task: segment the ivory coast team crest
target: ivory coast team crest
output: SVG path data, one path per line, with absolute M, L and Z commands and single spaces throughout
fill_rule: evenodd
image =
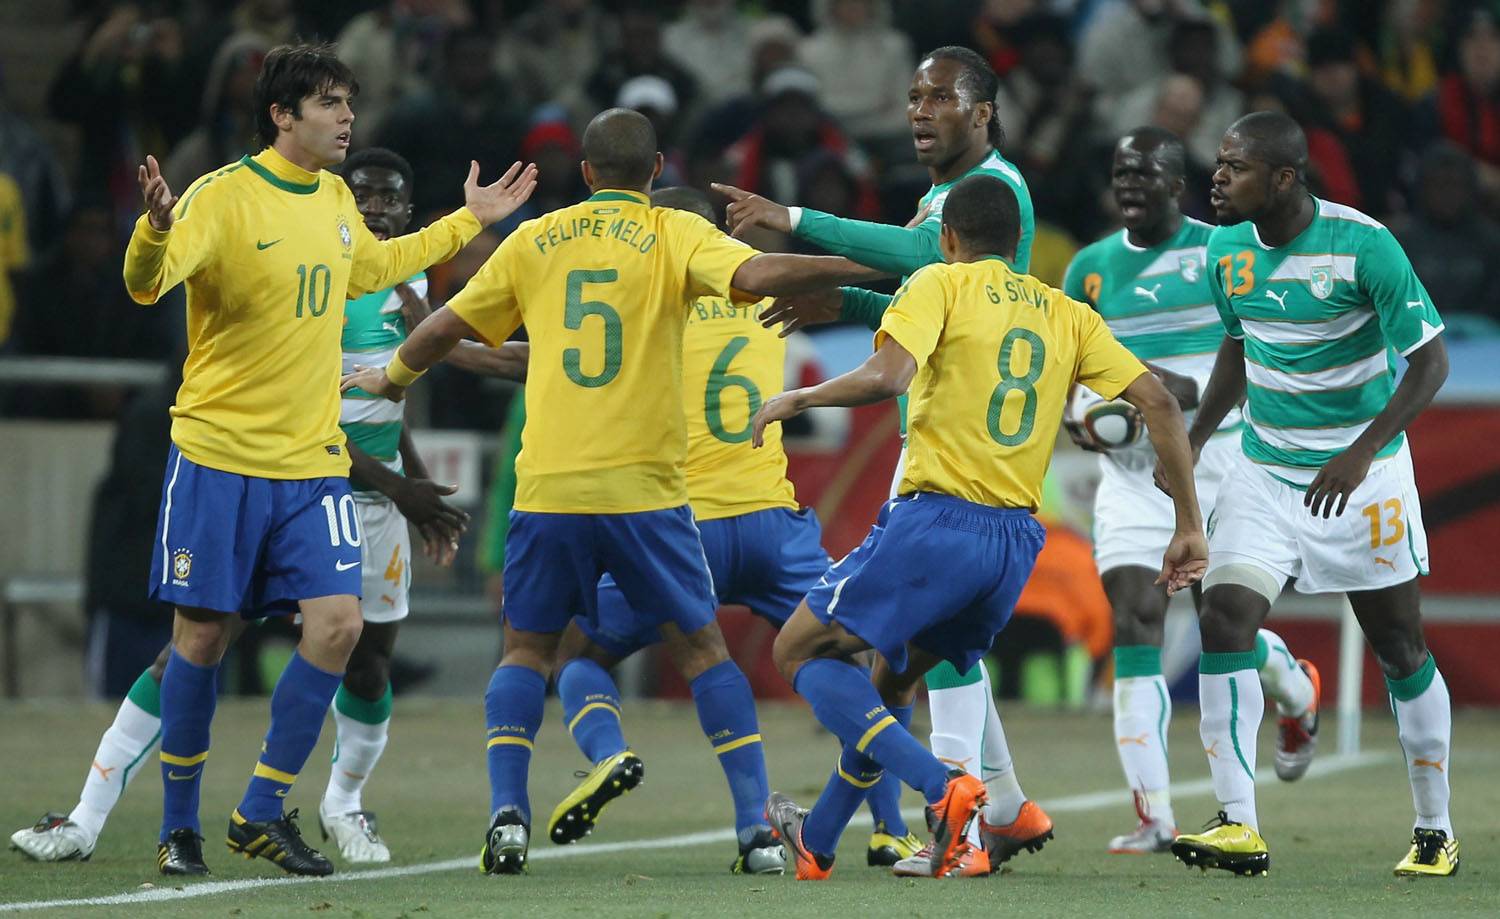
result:
M 1309 273 L 1310 289 L 1314 297 L 1320 300 L 1327 299 L 1333 291 L 1334 275 L 1333 265 L 1315 266 L 1311 268 Z

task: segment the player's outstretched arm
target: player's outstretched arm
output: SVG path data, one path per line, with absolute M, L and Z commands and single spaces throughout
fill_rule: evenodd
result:
M 1378 451 L 1408 427 L 1429 404 L 1447 378 L 1449 365 L 1445 344 L 1441 335 L 1437 335 L 1407 356 L 1408 367 L 1389 402 L 1347 449 L 1330 460 L 1318 473 L 1305 493 L 1304 504 L 1314 516 L 1341 516 L 1352 493 L 1365 478 Z
M 478 375 L 525 383 L 529 362 L 529 342 L 506 342 L 494 348 L 476 342 L 462 341 L 444 359 L 445 363 Z
M 1166 584 L 1169 595 L 1202 579 L 1207 567 L 1207 546 L 1194 481 L 1194 459 L 1178 401 L 1153 373 L 1140 374 L 1120 395 L 1142 413 L 1152 445 L 1155 449 L 1174 504 L 1175 516 L 1175 534 L 1169 545 L 1157 583 Z
M 133 300 L 144 305 L 155 303 L 162 294 L 190 276 L 200 267 L 214 249 L 212 238 L 216 221 L 212 216 L 179 221 L 174 211 L 179 200 L 169 187 L 154 156 L 147 156 L 145 164 L 138 168 L 138 181 L 146 211 L 133 230 L 124 258 L 123 273 L 126 288 Z M 201 202 L 195 209 L 198 214 L 212 205 Z
M 811 209 L 793 209 L 730 185 L 715 183 L 710 186 L 730 199 L 725 217 L 732 234 L 738 237 L 756 226 L 791 234 L 815 243 L 829 252 L 847 257 L 870 270 L 850 280 L 862 281 L 897 275 L 909 275 L 922 267 L 942 260 L 936 223 L 916 219 L 911 226 L 902 227 L 839 217 Z
M 346 392 L 355 388 L 395 401 L 403 400 L 406 388 L 436 363 L 444 358 L 462 339 L 477 334 L 473 328 L 449 308 L 445 306 L 419 325 L 400 347 L 387 366 L 383 368 L 356 366 L 355 372 L 346 375 L 341 379 L 340 392 Z
M 442 567 L 450 564 L 456 552 L 459 539 L 466 530 L 469 518 L 467 513 L 445 502 L 443 498 L 457 492 L 456 486 L 440 484 L 429 479 L 407 431 L 402 430 L 400 446 L 406 476 L 397 474 L 349 441 L 346 445 L 351 461 L 351 478 L 371 487 L 392 500 L 400 512 L 416 527 L 423 537 L 425 554 Z
M 781 296 L 813 291 L 849 281 L 852 273 L 859 272 L 859 267 L 845 258 L 830 256 L 811 256 L 774 253 L 760 253 L 744 261 L 735 271 L 731 283 L 735 290 L 762 296 Z
M 892 338 L 888 337 L 882 341 L 879 349 L 859 367 L 844 374 L 811 387 L 806 387 L 777 395 L 763 405 L 752 420 L 752 443 L 755 448 L 763 445 L 765 428 L 768 424 L 793 418 L 810 408 L 825 406 L 854 407 L 894 398 L 906 392 L 917 369 L 915 357 Z

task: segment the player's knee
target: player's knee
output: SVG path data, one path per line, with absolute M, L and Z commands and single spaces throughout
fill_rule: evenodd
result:
M 1370 635 L 1369 639 L 1384 676 L 1393 680 L 1399 680 L 1411 676 L 1426 662 L 1428 652 L 1423 635 L 1418 631 L 1414 634 L 1398 634 Z
M 1205 593 L 1203 606 L 1199 616 L 1203 650 L 1212 653 L 1233 652 L 1253 649 L 1260 618 L 1248 613 L 1233 602 L 1233 598 L 1224 595 L 1224 589 L 1211 589 Z
M 343 686 L 356 697 L 371 701 L 378 700 L 383 697 L 389 683 L 390 667 L 390 658 L 382 654 L 356 651 L 351 657 L 343 679 Z
M 363 622 L 357 602 L 344 605 L 324 607 L 312 613 L 304 607 L 303 642 L 307 649 L 322 659 L 325 663 L 318 666 L 335 665 L 338 670 L 345 669 L 363 630 Z
M 692 633 L 686 634 L 673 627 L 664 627 L 662 631 L 667 647 L 683 678 L 690 682 L 707 670 L 731 658 L 721 631 L 716 622 L 712 622 Z
M 228 640 L 227 625 L 223 616 L 197 618 L 179 614 L 175 623 L 172 647 L 181 657 L 198 666 L 214 666 L 221 660 Z M 165 661 L 162 665 L 164 673 Z
M 1115 642 L 1116 646 L 1150 645 L 1159 646 L 1162 642 L 1164 613 L 1155 602 L 1141 602 L 1141 597 L 1122 598 L 1112 606 L 1115 631 Z

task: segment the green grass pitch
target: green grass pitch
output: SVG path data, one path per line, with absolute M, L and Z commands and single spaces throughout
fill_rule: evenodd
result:
M 575 847 L 553 847 L 538 828 L 529 877 L 485 877 L 474 868 L 488 818 L 482 713 L 477 691 L 474 701 L 398 699 L 390 747 L 365 796 L 395 856 L 394 871 L 345 869 L 329 881 L 286 883 L 270 862 L 241 860 L 222 848 L 223 826 L 243 787 L 266 724 L 266 701 L 225 701 L 219 708 L 203 794 L 206 855 L 214 874 L 207 882 L 170 883 L 153 870 L 160 792 L 155 769 L 146 770 L 122 801 L 90 862 L 42 866 L 0 851 L 0 914 L 37 901 L 80 901 L 23 913 L 37 916 L 250 917 L 684 916 L 736 915 L 852 917 L 899 916 L 1184 916 L 1500 915 L 1500 714 L 1461 711 L 1454 722 L 1454 812 L 1464 865 L 1456 879 L 1404 880 L 1390 874 L 1407 845 L 1412 808 L 1391 718 L 1372 711 L 1364 723 L 1365 756 L 1341 761 L 1331 750 L 1335 724 L 1325 720 L 1324 747 L 1313 773 L 1297 784 L 1262 781 L 1259 812 L 1273 858 L 1269 878 L 1247 879 L 1186 869 L 1171 858 L 1104 855 L 1106 839 L 1133 826 L 1134 816 L 1121 783 L 1108 716 L 1004 710 L 1023 786 L 1053 814 L 1059 836 L 1039 854 L 1022 854 L 988 880 L 902 880 L 863 865 L 869 818 L 862 813 L 845 838 L 831 883 L 799 883 L 788 877 L 733 877 L 728 793 L 688 704 L 629 703 L 624 727 L 648 768 L 643 787 L 611 806 L 593 837 Z M 0 706 L 6 739 L 0 824 L 7 834 L 49 809 L 69 810 L 96 741 L 114 713 L 109 705 L 11 704 Z M 834 760 L 834 744 L 798 705 L 766 705 L 761 711 L 773 786 L 810 804 Z M 1182 708 L 1170 727 L 1178 819 L 1192 829 L 1213 814 L 1196 728 L 1196 709 Z M 532 763 L 532 800 L 539 822 L 574 782 L 573 772 L 584 765 L 551 706 Z M 331 725 L 288 803 L 303 809 L 302 831 L 317 843 L 316 806 L 327 775 Z M 84 899 L 195 888 L 204 883 L 221 892 L 164 901 L 88 905 Z M 1269 773 L 1274 724 L 1263 725 L 1258 762 Z

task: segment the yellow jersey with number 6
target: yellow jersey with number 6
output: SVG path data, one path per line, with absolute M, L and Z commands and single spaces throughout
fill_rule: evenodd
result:
M 683 345 L 684 374 L 683 403 L 688 431 L 687 486 L 694 517 L 700 521 L 718 519 L 774 508 L 798 509 L 793 485 L 786 477 L 787 462 L 781 441 L 782 425 L 767 426 L 763 447 L 752 448 L 750 419 L 765 401 L 783 390 L 786 343 L 775 330 L 762 327 L 759 316 L 772 300 L 743 305 L 721 297 L 703 297 L 691 303 Z
M 188 355 L 172 413 L 172 440 L 190 461 L 216 470 L 270 479 L 301 479 L 348 475 L 349 461 L 339 426 L 341 347 L 345 298 L 388 287 L 455 253 L 481 230 L 477 219 L 465 208 L 414 234 L 382 242 L 368 232 L 345 182 L 333 173 L 308 173 L 269 148 L 194 181 L 180 196 L 169 231 L 157 232 L 144 214 L 137 222 L 124 258 L 124 281 L 135 302 L 149 305 L 180 282 L 186 286 Z
M 493 345 L 505 341 L 524 322 L 532 346 L 525 390 L 527 422 L 517 463 L 516 511 L 589 514 L 631 513 L 677 507 L 688 503 L 685 469 L 687 438 L 683 402 L 683 334 L 692 300 L 704 296 L 731 297 L 730 281 L 741 264 L 758 253 L 696 215 L 676 209 L 651 207 L 646 194 L 606 189 L 584 201 L 521 224 L 447 306 Z
M 918 369 L 911 384 L 906 465 L 897 493 L 938 492 L 988 506 L 1038 508 L 1043 480 L 1053 452 L 1069 387 L 1075 380 L 1106 399 L 1114 399 L 1147 369 L 1112 336 L 1097 312 L 1032 277 L 1013 272 L 999 257 L 992 257 L 973 262 L 930 265 L 919 270 L 901 287 L 884 315 L 875 346 L 888 336 L 914 356 Z

